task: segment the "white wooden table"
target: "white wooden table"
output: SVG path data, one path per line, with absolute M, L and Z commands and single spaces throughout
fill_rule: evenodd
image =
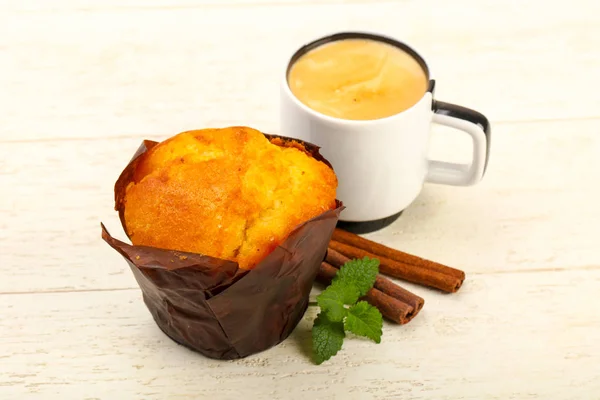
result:
M 569 399 L 600 399 L 600 64 L 600 4 L 594 0 L 549 1 L 415 0 L 391 1 L 343 0 L 2 0 L 0 12 L 0 399 L 239 399 Z M 275 348 L 242 360 L 225 362 L 206 359 L 173 343 L 154 325 L 127 264 L 100 239 L 100 220 L 117 236 L 124 239 L 113 205 L 112 186 L 119 172 L 143 138 L 160 140 L 185 129 L 246 124 L 270 133 L 278 130 L 278 83 L 286 55 L 298 45 L 321 34 L 348 29 L 378 30 L 407 40 L 427 56 L 437 80 L 437 98 L 482 110 L 493 122 L 492 156 L 485 181 L 471 189 L 430 185 L 394 225 L 368 236 L 406 251 L 464 269 L 469 276 L 459 294 L 445 295 L 409 284 L 402 284 L 427 299 L 425 308 L 415 320 L 404 326 L 385 324 L 382 344 L 347 339 L 342 353 L 321 366 L 313 365 L 306 353 L 316 309 L 312 306 L 291 337 Z M 467 140 L 457 133 L 435 129 L 431 156 L 466 158 Z

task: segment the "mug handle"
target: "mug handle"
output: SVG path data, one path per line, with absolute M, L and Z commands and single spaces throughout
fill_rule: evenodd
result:
M 467 133 L 471 136 L 473 145 L 473 156 L 471 164 L 464 164 L 430 160 L 426 178 L 426 182 L 458 186 L 468 186 L 476 184 L 483 178 L 488 164 L 491 134 L 491 129 L 488 119 L 481 113 L 464 107 L 439 101 L 433 101 L 433 122 L 458 129 Z

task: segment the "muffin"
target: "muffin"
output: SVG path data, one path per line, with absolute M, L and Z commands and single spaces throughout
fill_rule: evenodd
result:
M 115 204 L 123 227 L 132 244 L 125 243 L 111 236 L 102 223 L 102 239 L 126 260 L 141 290 L 144 302 L 158 327 L 175 342 L 215 359 L 238 359 L 263 351 L 285 340 L 298 324 L 307 309 L 310 292 L 343 207 L 342 203 L 335 199 L 337 180 L 330 164 L 319 154 L 318 147 L 306 142 L 262 133 L 246 126 L 183 132 L 161 143 L 145 140 L 118 178 L 114 188 Z
M 337 179 L 332 168 L 323 161 L 315 159 L 302 144 L 295 142 L 293 146 L 284 146 L 281 139 L 269 139 L 262 133 L 249 127 L 230 127 L 219 129 L 205 129 L 182 132 L 158 144 L 140 156 L 130 180 L 117 200 L 117 209 L 121 209 L 124 228 L 133 245 L 145 246 L 203 254 L 221 259 L 237 262 L 240 268 L 247 270 L 252 269 L 286 239 L 290 233 L 300 224 L 337 207 L 336 200 Z

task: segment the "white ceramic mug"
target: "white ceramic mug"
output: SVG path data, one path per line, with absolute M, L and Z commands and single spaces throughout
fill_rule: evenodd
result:
M 280 133 L 284 136 L 305 140 L 321 147 L 321 154 L 330 161 L 338 177 L 338 197 L 346 207 L 341 216 L 341 221 L 349 222 L 348 227 L 357 232 L 366 232 L 378 229 L 394 221 L 406 207 L 412 203 L 421 191 L 424 182 L 462 186 L 472 185 L 480 181 L 485 173 L 490 150 L 490 126 L 486 117 L 479 112 L 455 105 L 434 100 L 433 94 L 435 82 L 425 61 L 415 50 L 398 40 L 377 34 L 364 32 L 344 32 L 327 36 L 308 43 L 299 49 L 290 57 L 281 86 L 281 122 Z M 414 106 L 393 116 L 372 120 L 346 120 L 324 115 L 306 106 L 296 98 L 290 89 L 287 77 L 291 66 L 303 55 L 314 48 L 333 41 L 355 38 L 378 40 L 398 47 L 413 56 L 423 68 L 430 83 L 428 89 Z M 427 159 L 431 123 L 446 125 L 463 131 L 471 136 L 473 145 L 472 163 L 468 164 L 459 164 Z

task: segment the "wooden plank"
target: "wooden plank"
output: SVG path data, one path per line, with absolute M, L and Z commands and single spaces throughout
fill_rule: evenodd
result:
M 4 13 L 0 26 L 0 109 L 0 141 L 42 139 L 165 134 L 194 127 L 239 124 L 252 125 L 275 133 L 278 129 L 278 87 L 288 55 L 301 44 L 323 34 L 341 30 L 374 30 L 396 36 L 412 44 L 428 57 L 438 83 L 437 94 L 440 99 L 479 109 L 495 121 L 597 117 L 600 104 L 598 96 L 590 96 L 592 78 L 600 67 L 600 54 L 596 45 L 600 40 L 600 26 L 595 22 L 599 4 L 591 0 L 574 0 L 566 7 L 542 1 L 496 3 L 488 1 L 458 0 L 450 10 L 430 0 L 396 2 L 336 4 L 294 4 L 279 6 L 175 8 L 171 9 L 71 11 Z
M 481 184 L 468 188 L 426 185 L 421 195 L 392 226 L 370 235 L 374 239 L 403 250 L 463 269 L 471 276 L 478 273 L 556 269 L 587 269 L 600 267 L 597 239 L 600 235 L 600 210 L 593 199 L 599 198 L 600 190 L 594 182 L 600 182 L 600 138 L 597 134 L 600 120 L 591 121 L 502 124 L 494 127 L 493 151 L 488 173 Z M 112 234 L 125 240 L 113 203 L 113 183 L 140 143 L 136 137 L 127 139 L 54 141 L 26 143 L 4 143 L 0 148 L 0 254 L 0 292 L 15 292 L 122 288 L 137 287 L 125 261 L 100 239 L 100 221 L 104 222 Z M 432 139 L 432 156 L 445 160 L 460 160 L 468 157 L 467 135 L 439 129 Z
M 89 12 L 123 10 L 175 9 L 190 8 L 225 7 L 246 7 L 267 6 L 271 7 L 303 4 L 340 4 L 365 3 L 365 0 L 121 0 L 107 0 L 100 2 L 93 0 L 54 0 L 50 2 L 42 0 L 1 0 L 0 9 L 13 12 L 26 12 L 51 13 L 67 11 L 80 11 Z M 388 0 L 370 0 L 370 3 L 390 1 Z
M 452 296 L 427 292 L 425 310 L 407 326 L 385 325 L 382 343 L 378 345 L 358 338 L 347 338 L 340 354 L 319 367 L 310 362 L 310 330 L 317 308 L 310 307 L 304 319 L 289 338 L 278 346 L 260 354 L 236 361 L 210 360 L 174 344 L 154 324 L 137 290 L 47 294 L 0 295 L 3 317 L 0 321 L 0 395 L 1 399 L 77 398 L 180 399 L 205 398 L 236 399 L 240 390 L 247 398 L 260 399 L 286 398 L 293 399 L 319 398 L 380 399 L 573 399 L 586 398 L 600 392 L 600 315 L 595 302 L 600 286 L 600 271 L 567 271 L 477 276 L 458 293 Z

